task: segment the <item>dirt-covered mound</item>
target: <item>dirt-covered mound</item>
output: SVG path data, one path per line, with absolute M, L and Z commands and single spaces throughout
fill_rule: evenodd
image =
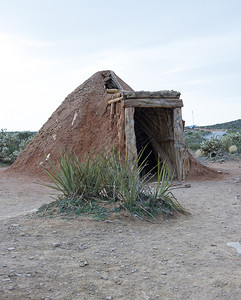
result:
M 53 162 L 58 159 L 61 151 L 66 152 L 74 153 L 78 156 L 82 156 L 91 152 L 96 152 L 107 151 L 114 147 L 118 142 L 117 129 L 110 126 L 110 112 L 107 103 L 111 96 L 106 91 L 103 79 L 109 76 L 112 71 L 102 71 L 96 73 L 73 91 L 66 98 L 39 131 L 9 169 L 8 172 L 14 172 L 40 175 L 44 173 L 40 163 L 45 161 L 47 157 Z M 128 90 L 133 90 L 117 76 L 114 75 L 123 89 Z
M 218 172 L 217 174 L 217 170 L 210 169 L 210 168 L 203 165 L 194 158 L 190 152 L 189 151 L 190 170 L 186 179 L 189 180 L 206 180 L 211 179 L 220 178 L 220 174 Z

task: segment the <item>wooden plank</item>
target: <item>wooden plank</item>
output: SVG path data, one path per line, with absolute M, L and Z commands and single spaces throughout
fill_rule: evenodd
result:
M 147 98 L 145 99 L 124 99 L 124 103 L 125 107 L 151 107 L 170 108 L 179 108 L 183 107 L 183 103 L 181 99 L 159 99 Z

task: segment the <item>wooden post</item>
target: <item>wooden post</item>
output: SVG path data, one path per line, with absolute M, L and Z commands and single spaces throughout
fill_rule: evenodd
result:
M 128 107 L 130 108 L 125 108 L 125 128 L 126 146 L 126 152 L 128 155 L 133 165 L 137 157 L 136 138 L 135 134 L 134 123 L 134 116 L 135 108 L 133 107 Z
M 176 160 L 176 167 L 178 179 L 181 180 L 185 179 L 185 177 L 190 169 L 190 165 L 188 153 L 187 148 L 185 142 L 183 131 L 183 126 L 182 119 L 181 108 L 175 108 L 174 110 L 173 108 L 174 138 L 174 145 Z

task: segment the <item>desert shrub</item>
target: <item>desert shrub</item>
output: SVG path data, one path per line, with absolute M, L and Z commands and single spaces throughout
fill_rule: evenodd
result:
M 185 133 L 185 138 L 188 148 L 192 150 L 196 150 L 200 149 L 200 145 L 204 140 L 205 142 L 204 136 L 208 134 L 209 132 L 210 131 L 198 130 L 193 130 L 187 129 L 183 132 Z
M 239 131 L 234 131 L 236 132 L 232 132 L 225 135 L 221 138 L 212 138 L 201 143 L 200 147 L 201 151 L 203 151 L 204 155 L 209 155 L 213 153 L 215 153 L 215 155 L 221 156 L 225 154 L 225 155 L 229 153 L 232 154 L 238 152 L 236 153 L 241 153 L 241 132 Z
M 207 140 L 201 143 L 200 146 L 201 152 L 202 150 L 204 154 L 216 153 L 220 151 L 222 148 L 222 143 L 221 139 L 213 138 L 209 139 L 211 140 Z
M 110 154 L 103 154 L 95 155 L 91 154 L 86 158 L 79 160 L 76 156 L 72 157 L 68 154 L 61 155 L 56 167 L 48 159 L 48 166 L 43 166 L 46 173 L 52 180 L 52 184 L 46 184 L 44 185 L 60 192 L 57 200 L 51 204 L 57 207 L 59 212 L 65 212 L 77 214 L 82 213 L 86 208 L 93 207 L 93 208 L 100 207 L 107 203 L 116 203 L 118 207 L 125 209 L 133 215 L 141 217 L 154 216 L 160 213 L 167 215 L 174 212 L 186 212 L 178 202 L 171 191 L 172 187 L 172 178 L 168 169 L 166 163 L 158 163 L 158 179 L 155 189 L 151 188 L 148 184 L 153 177 L 150 172 L 143 177 L 140 177 L 145 166 L 145 160 L 140 164 L 140 154 L 133 166 L 128 155 L 126 159 L 122 164 L 120 153 L 114 151 Z M 46 209 L 50 209 L 49 205 Z
M 2 129 L 0 132 L 0 163 L 10 164 L 14 162 L 15 159 L 19 156 L 20 152 L 24 149 L 31 139 L 35 134 L 35 132 L 31 132 L 27 131 L 23 132 L 6 132 L 8 131 Z
M 222 147 L 224 150 L 225 151 L 229 151 L 229 147 L 233 145 L 235 145 L 237 148 L 237 152 L 241 153 L 241 131 L 235 131 L 237 132 L 232 132 L 227 134 L 227 135 L 222 138 Z

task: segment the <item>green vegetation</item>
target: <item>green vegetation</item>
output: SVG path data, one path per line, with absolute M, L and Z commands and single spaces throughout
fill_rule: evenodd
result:
M 193 150 L 197 150 L 200 149 L 200 144 L 205 141 L 204 136 L 210 133 L 210 131 L 206 131 L 197 129 L 190 129 L 186 128 L 184 132 L 185 134 L 185 139 L 189 149 Z
M 31 132 L 27 131 L 21 132 L 6 132 L 8 131 L 2 129 L 0 132 L 0 164 L 9 164 L 13 163 L 15 159 L 19 156 L 20 153 L 25 147 L 36 133 L 37 132 Z
M 238 153 L 236 154 L 241 154 L 241 131 L 235 131 L 237 132 L 226 133 L 228 134 L 219 139 L 213 139 L 207 140 L 201 143 L 199 148 L 203 151 L 204 155 L 218 156 L 222 156 L 228 153 L 233 154 Z M 233 151 L 229 150 L 233 148 Z
M 165 162 L 161 164 L 159 161 L 158 166 L 157 183 L 153 189 L 149 184 L 154 175 L 148 174 L 141 176 L 143 170 L 146 162 L 140 163 L 141 154 L 133 164 L 128 156 L 124 162 L 121 161 L 120 154 L 113 151 L 111 154 L 103 154 L 95 155 L 91 154 L 87 157 L 80 160 L 76 157 L 72 157 L 67 153 L 61 155 L 56 168 L 49 160 L 48 167 L 43 166 L 46 173 L 52 180 L 52 184 L 44 185 L 60 192 L 58 199 L 45 207 L 41 214 L 48 215 L 52 211 L 57 209 L 57 213 L 66 213 L 69 215 L 76 215 L 86 213 L 96 216 L 101 212 L 101 216 L 105 217 L 109 214 L 123 209 L 129 212 L 132 216 L 136 216 L 142 218 L 150 217 L 154 218 L 161 213 L 167 216 L 176 212 L 185 212 L 184 208 L 180 205 L 172 193 L 172 178 Z
M 231 129 L 227 130 L 227 134 L 219 138 L 204 139 L 204 136 L 210 133 L 209 131 L 205 131 L 200 129 L 185 129 L 185 137 L 188 148 L 194 151 L 200 149 L 199 154 L 210 157 L 219 157 L 226 156 L 230 154 L 239 155 L 241 152 L 241 129 Z M 230 124 L 233 122 L 229 122 Z

